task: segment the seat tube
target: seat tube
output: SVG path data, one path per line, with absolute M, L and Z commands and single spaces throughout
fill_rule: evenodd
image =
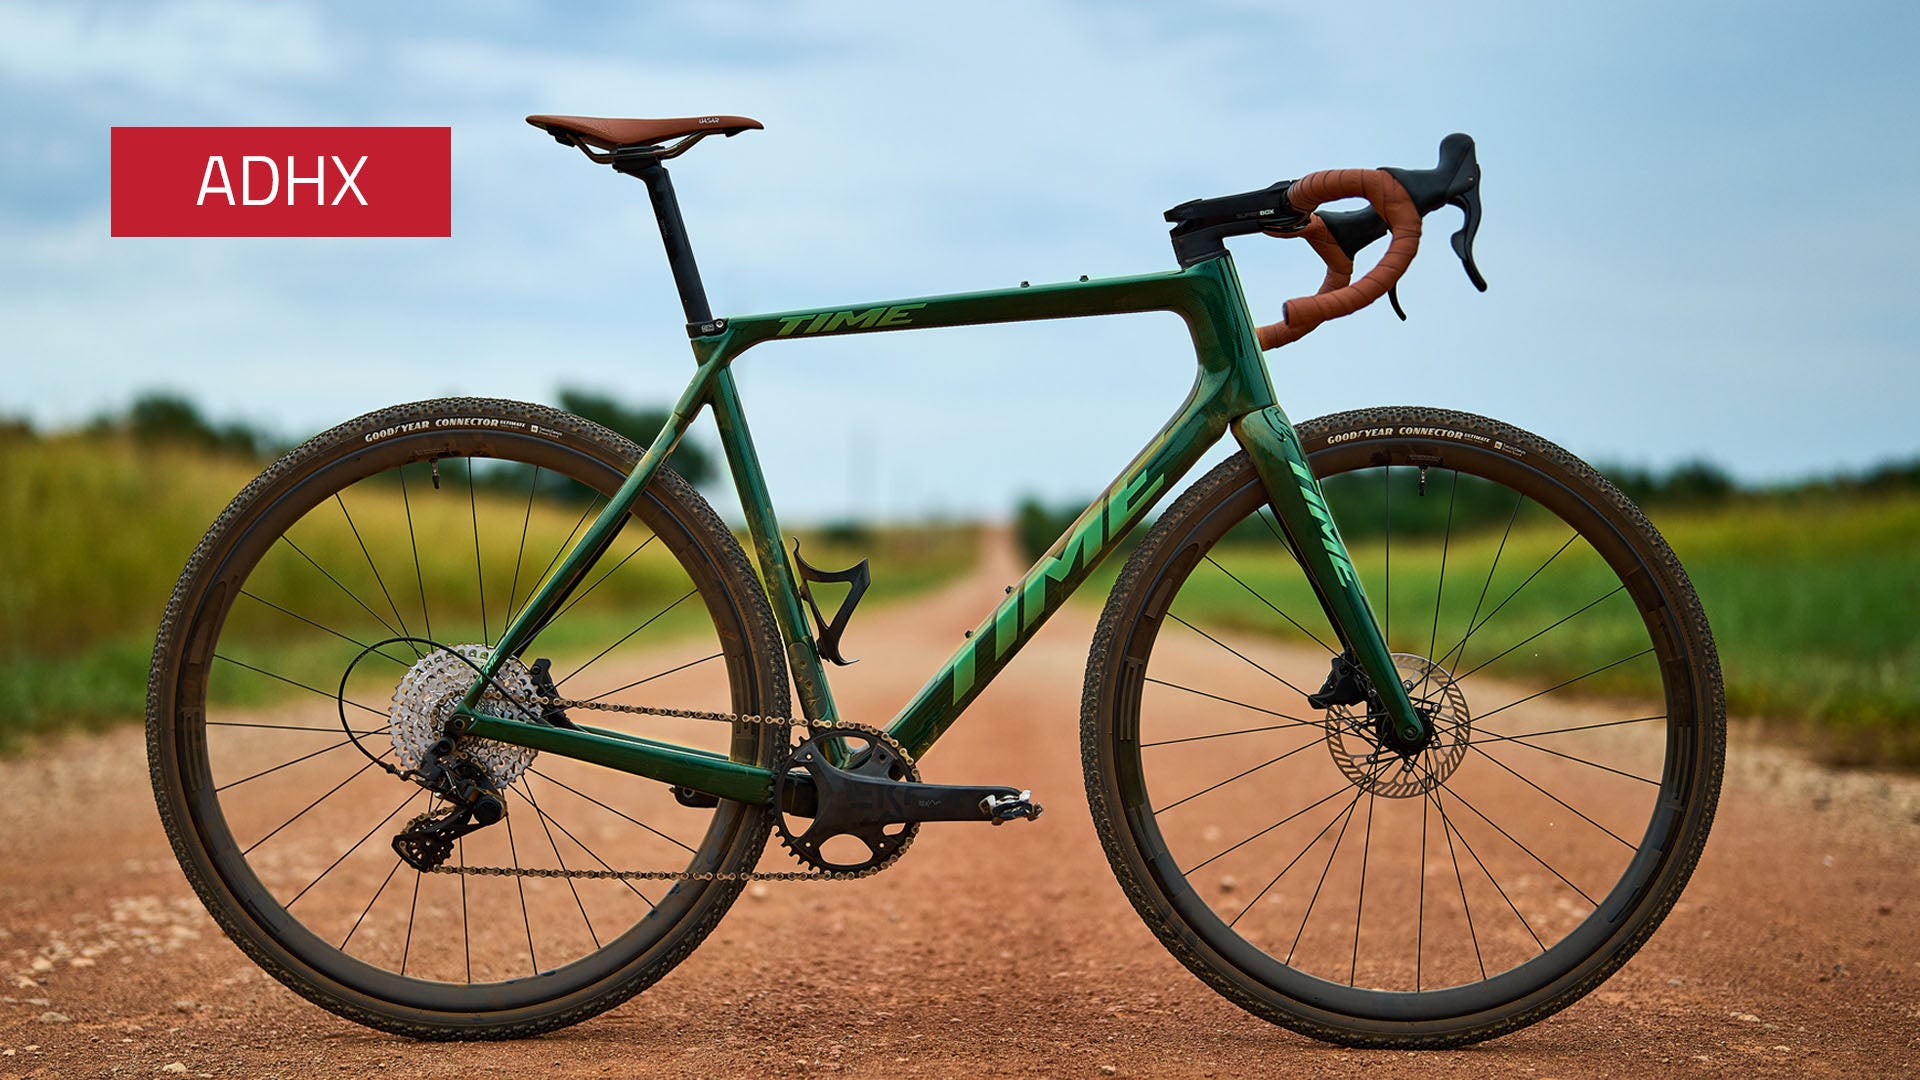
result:
M 730 369 L 716 374 L 710 402 L 762 574 L 786 650 L 786 657 L 806 719 L 818 727 L 838 723 L 838 713 L 800 598 L 794 571 L 782 544 L 780 530 Z

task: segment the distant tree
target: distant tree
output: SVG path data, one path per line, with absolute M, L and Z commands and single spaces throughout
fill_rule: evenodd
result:
M 1736 485 L 1732 478 L 1720 467 L 1705 461 L 1693 461 L 1679 465 L 1667 474 L 1661 495 L 1664 500 L 1679 503 L 1699 503 L 1722 501 L 1735 493 Z
M 562 388 L 558 398 L 560 407 L 566 411 L 601 424 L 635 442 L 643 449 L 654 439 L 668 420 L 668 409 L 626 406 L 604 393 L 576 388 Z M 704 486 L 716 476 L 713 460 L 708 452 L 684 437 L 665 463 L 694 486 Z
M 1875 492 L 1920 489 L 1920 458 L 1911 461 L 1890 463 L 1875 468 L 1861 478 L 1860 485 L 1866 490 Z
M 237 422 L 216 427 L 204 418 L 197 407 L 183 397 L 165 392 L 149 392 L 135 399 L 129 408 L 124 423 L 125 429 L 138 440 L 150 442 L 170 442 L 196 446 L 215 451 L 252 457 L 257 455 L 261 441 L 260 435 L 250 426 Z
M 1595 468 L 1634 503 L 1643 505 L 1657 500 L 1661 493 L 1661 482 L 1649 469 L 1609 463 L 1598 463 Z
M 35 435 L 31 422 L 24 417 L 0 416 L 0 440 L 31 440 Z
M 1634 502 L 1641 505 L 1710 503 L 1724 500 L 1739 491 L 1738 485 L 1724 469 L 1707 461 L 1697 460 L 1683 463 L 1661 474 L 1645 468 L 1613 464 L 1601 464 L 1597 469 Z

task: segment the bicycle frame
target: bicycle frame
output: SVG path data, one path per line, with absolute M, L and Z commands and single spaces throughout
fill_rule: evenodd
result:
M 764 341 L 1157 311 L 1175 312 L 1187 323 L 1198 364 L 1197 380 L 1179 410 L 1013 588 L 887 727 L 916 759 L 924 753 L 1126 536 L 1229 429 L 1253 459 L 1287 542 L 1304 568 L 1338 636 L 1376 688 L 1382 705 L 1403 735 L 1419 738 L 1425 729 L 1399 680 L 1379 627 L 1290 422 L 1278 405 L 1232 260 L 1224 253 L 1172 272 L 710 320 L 691 344 L 698 369 L 639 463 L 593 524 L 505 632 L 458 710 L 468 734 L 588 761 L 720 797 L 763 804 L 771 800 L 771 772 L 721 755 L 598 728 L 566 729 L 491 715 L 475 708 L 488 679 L 529 643 L 612 542 L 634 502 L 703 408 L 713 412 L 806 720 L 828 726 L 840 719 L 804 610 L 730 367 L 741 354 Z

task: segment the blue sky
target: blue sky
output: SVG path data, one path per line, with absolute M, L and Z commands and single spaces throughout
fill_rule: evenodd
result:
M 768 130 L 701 145 L 673 174 L 717 313 L 774 310 L 1170 268 L 1162 209 L 1328 166 L 1430 165 L 1440 136 L 1461 129 L 1478 139 L 1487 211 L 1477 253 L 1492 291 L 1476 295 L 1442 242 L 1458 218 L 1444 210 L 1400 292 L 1412 322 L 1373 308 L 1269 356 L 1283 403 L 1295 418 L 1373 404 L 1434 404 L 1483 412 L 1530 428 L 1590 458 L 1658 466 L 1704 456 L 1751 480 L 1785 479 L 1920 454 L 1920 338 L 1913 326 L 1919 83 L 1909 65 L 1920 14 L 1902 3 L 1401 4 L 1111 3 L 539 5 L 501 0 L 461 5 L 0 2 L 0 414 L 71 424 L 155 387 L 184 391 L 218 418 L 246 418 L 294 437 L 391 402 L 454 393 L 551 400 L 562 383 L 663 403 L 689 373 L 680 317 L 641 186 L 590 165 L 521 122 L 529 111 L 653 117 L 732 111 L 760 118 Z M 850 338 L 763 348 L 742 361 L 742 389 L 777 500 L 791 517 L 1000 513 L 1022 492 L 1062 498 L 1096 491 L 1161 423 L 1192 381 L 1187 338 L 1171 315 Z M 109 239 L 108 128 L 144 125 L 435 124 L 454 128 L 454 237 L 436 240 Z M 1251 237 L 1234 247 L 1256 317 L 1319 281 L 1305 246 Z

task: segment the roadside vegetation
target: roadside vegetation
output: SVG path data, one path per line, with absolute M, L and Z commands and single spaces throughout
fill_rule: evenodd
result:
M 1920 769 L 1920 532 L 1920 461 L 1788 488 L 1743 491 L 1712 466 L 1691 464 L 1666 473 L 1605 469 L 1649 514 L 1685 565 L 1708 613 L 1724 668 L 1731 714 L 1760 721 L 1836 764 Z M 1462 487 L 1451 540 L 1442 545 L 1447 501 L 1394 493 L 1390 645 L 1419 655 L 1447 651 L 1474 616 L 1513 592 L 1569 535 L 1559 522 L 1521 522 L 1500 550 L 1507 506 Z M 1607 593 L 1613 581 L 1589 554 L 1590 566 L 1565 557 L 1514 597 L 1497 621 L 1472 638 L 1466 668 L 1499 657 L 1488 675 L 1544 683 L 1582 676 L 1645 644 L 1635 611 L 1620 593 L 1530 643 L 1521 640 Z M 1243 531 L 1224 540 L 1215 555 L 1244 586 L 1221 572 L 1196 572 L 1175 607 L 1188 618 L 1312 644 L 1305 635 L 1246 594 L 1249 585 L 1310 630 L 1332 640 L 1314 597 L 1289 556 L 1265 531 Z M 1381 520 L 1371 494 L 1328 486 L 1329 496 L 1376 609 L 1388 600 L 1383 544 L 1361 522 Z M 1653 664 L 1644 660 L 1588 676 L 1568 692 L 1639 697 L 1657 689 Z M 1126 556 L 1122 552 L 1081 596 L 1099 603 Z M 1060 524 L 1058 514 L 1033 530 L 1036 537 Z
M 0 751 L 16 748 L 25 736 L 71 728 L 93 728 L 140 719 L 155 632 L 176 577 L 212 520 L 284 445 L 246 424 L 212 422 L 183 399 L 155 395 L 75 432 L 42 436 L 19 422 L 0 422 L 0 462 L 8 478 L 0 494 Z M 809 562 L 837 570 L 871 554 L 875 578 L 865 609 L 931 587 L 963 571 L 975 557 L 976 535 L 972 526 L 860 528 L 843 526 L 800 533 Z M 494 633 L 515 591 L 523 601 L 552 552 L 559 550 L 585 511 L 551 498 L 532 502 L 526 492 L 488 491 L 487 472 L 475 470 L 479 520 L 511 520 L 514 537 L 487 544 L 487 564 L 513 566 L 515 542 L 523 543 L 523 581 L 501 572 L 487 580 Z M 341 626 L 361 614 L 338 585 L 276 548 L 249 583 L 284 607 Z M 634 561 L 552 631 L 556 635 L 590 635 L 619 630 L 616 621 L 665 595 L 669 583 L 654 580 L 643 559 Z M 273 660 L 274 671 L 313 685 L 331 686 L 341 672 L 337 648 L 293 657 L 284 645 L 285 612 L 241 605 L 232 617 L 258 622 L 232 640 Z M 473 538 L 464 527 L 440 543 L 423 535 L 422 548 L 452 553 L 421 563 L 420 596 L 470 595 L 474 579 Z M 607 396 L 566 390 L 560 403 L 644 443 L 664 415 L 623 406 Z M 384 542 L 405 543 L 407 520 L 369 508 L 356 511 L 356 524 L 374 551 L 394 550 Z M 338 529 L 307 541 L 308 552 L 322 565 L 351 568 L 359 558 L 352 534 Z M 688 443 L 669 462 L 698 483 L 713 479 L 715 461 Z M 262 701 L 297 691 L 267 680 L 230 680 L 226 694 Z M 818 600 L 829 616 L 838 604 L 841 586 L 822 586 Z M 476 612 L 435 614 L 443 638 L 457 615 L 480 627 Z M 366 595 L 377 595 L 373 581 L 347 583 Z M 676 611 L 654 630 L 670 632 Z

